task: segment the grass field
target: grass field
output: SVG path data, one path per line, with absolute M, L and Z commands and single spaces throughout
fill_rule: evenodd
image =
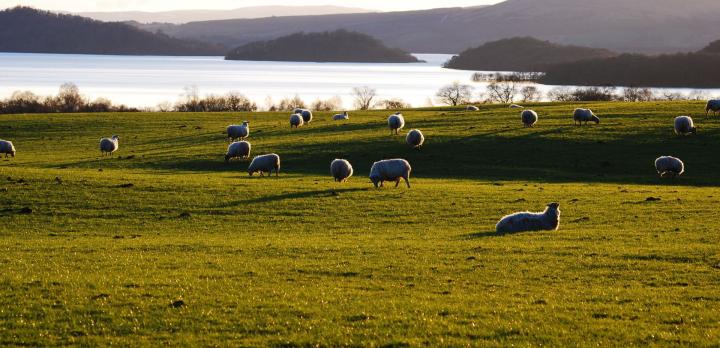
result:
M 428 140 L 422 151 L 413 151 L 384 127 L 388 111 L 355 112 L 347 123 L 332 123 L 330 113 L 319 113 L 312 126 L 291 131 L 286 114 L 174 114 L 0 115 L 0 138 L 14 141 L 18 157 L 0 162 L 0 345 L 78 345 L 385 346 L 547 345 L 551 346 L 710 345 L 720 343 L 720 177 L 720 119 L 704 119 L 704 103 L 665 103 L 537 104 L 540 122 L 535 129 L 522 129 L 518 111 L 499 106 L 472 113 L 450 109 L 404 110 L 407 129 L 422 128 Z M 276 152 L 283 158 L 281 178 L 248 177 L 247 162 L 223 163 L 225 125 L 250 120 L 253 155 Z M 552 200 L 561 203 L 562 215 L 560 231 L 497 236 L 493 226 L 502 215 L 521 210 L 541 210 Z M 407 158 L 413 166 L 412 187 L 373 189 L 366 176 L 373 161 L 397 157 Z M 686 175 L 676 180 L 660 180 L 652 164 L 659 155 L 676 155 L 686 162 Z M 328 168 L 333 158 L 348 158 L 356 169 L 348 184 L 333 183 Z M 676 137 L 672 131 L 672 119 L 681 113 L 694 115 L 699 131 L 695 137 Z M 578 106 L 591 106 L 603 120 L 599 126 L 574 127 L 570 114 Z M 101 158 L 97 145 L 100 136 L 121 135 L 120 149 L 114 158 Z

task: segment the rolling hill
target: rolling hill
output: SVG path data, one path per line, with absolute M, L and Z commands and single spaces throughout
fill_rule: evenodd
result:
M 286 17 L 197 22 L 180 25 L 149 25 L 143 27 L 153 31 L 159 29 L 172 36 L 221 43 L 229 47 L 235 47 L 254 41 L 268 40 L 298 32 L 330 31 L 340 29 L 358 31 L 376 37 L 389 46 L 416 53 L 457 53 L 490 41 L 521 36 L 530 36 L 559 43 L 604 48 L 619 52 L 661 53 L 696 50 L 715 39 L 720 25 L 720 2 L 713 0 L 678 1 L 674 0 L 609 0 L 605 1 L 587 0 L 509 0 L 492 6 L 463 8 L 452 8 L 402 12 Z
M 218 45 L 196 42 L 189 40 L 174 38 L 158 33 L 148 32 L 123 23 L 107 23 L 71 15 L 57 14 L 25 7 L 18 7 L 0 11 L 0 52 L 51 53 L 153 55 L 223 55 L 225 50 Z

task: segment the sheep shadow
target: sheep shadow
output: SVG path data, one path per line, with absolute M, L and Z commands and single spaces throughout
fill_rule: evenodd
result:
M 493 231 L 487 231 L 485 232 L 478 232 L 462 235 L 458 238 L 464 241 L 471 240 L 482 239 L 486 238 L 499 237 L 503 235 Z
M 345 189 L 329 189 L 308 191 L 288 193 L 270 196 L 266 196 L 250 199 L 231 202 L 222 205 L 221 207 L 228 207 L 242 205 L 277 202 L 287 200 L 311 198 L 321 198 L 340 197 L 342 194 L 369 190 L 369 188 L 349 188 Z

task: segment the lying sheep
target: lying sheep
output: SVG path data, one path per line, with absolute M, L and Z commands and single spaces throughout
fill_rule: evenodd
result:
M 110 138 L 101 138 L 99 145 L 102 155 L 111 155 L 118 150 L 119 146 L 119 141 L 120 137 L 118 135 L 114 135 Z
M 294 114 L 290 116 L 290 124 L 291 128 L 298 128 L 303 126 L 304 125 L 304 121 L 301 115 L 299 114 Z
M 720 112 L 720 99 L 716 99 L 712 100 L 709 100 L 706 105 L 706 118 L 709 114 L 709 111 L 713 111 L 714 116 L 715 115 L 719 112 Z
M 594 122 L 599 125 L 600 119 L 589 109 L 576 108 L 573 114 L 574 124 L 582 125 L 584 121 L 586 125 L 589 122 Z
M 696 134 L 696 128 L 693 121 L 691 117 L 687 116 L 677 116 L 674 121 L 674 128 L 676 134 L 681 135 Z
M 420 130 L 414 129 L 409 132 L 406 137 L 406 141 L 408 145 L 415 149 L 419 148 L 424 144 L 425 138 L 423 134 Z
M 558 203 L 549 203 L 543 213 L 521 212 L 505 216 L 496 224 L 496 230 L 497 234 L 526 232 L 533 231 L 541 231 L 545 230 L 550 231 L 558 230 L 560 222 L 560 212 Z
M 516 104 L 513 104 L 509 105 L 509 108 L 514 109 L 523 109 L 524 107 L 520 105 Z
M 268 155 L 257 156 L 252 160 L 248 168 L 248 172 L 250 176 L 254 176 L 252 175 L 259 172 L 261 176 L 263 176 L 266 171 L 270 177 L 274 170 L 277 176 L 279 176 L 280 166 L 280 157 L 276 154 L 266 154 Z
M 242 125 L 231 125 L 227 127 L 228 140 L 231 141 L 243 140 L 249 136 L 250 132 L 249 125 L 249 121 L 244 121 Z
M 476 106 L 470 105 L 466 107 L 466 111 L 479 111 L 479 108 Z
M 15 157 L 16 151 L 14 146 L 12 142 L 4 140 L 0 140 L 0 154 L 4 154 L 6 159 L 7 158 L 9 154 L 10 156 Z
M 388 125 L 391 131 L 391 134 L 398 135 L 399 131 L 403 129 L 405 125 L 405 121 L 403 115 L 399 112 L 397 112 L 389 117 L 388 120 Z
M 346 182 L 353 174 L 353 168 L 348 160 L 340 159 L 335 159 L 331 164 L 330 168 L 331 170 L 331 174 L 334 178 L 336 182 Z
M 538 121 L 538 115 L 535 111 L 531 110 L 525 110 L 521 112 L 521 119 L 524 126 L 525 127 L 534 127 L 534 126 Z
M 229 163 L 231 159 L 236 159 L 240 158 L 245 159 L 249 158 L 251 150 L 251 144 L 246 141 L 241 141 L 239 142 L 235 142 L 229 145 L 227 152 L 225 156 L 225 163 Z
M 342 114 L 338 114 L 333 116 L 333 120 L 336 121 L 347 120 L 349 119 L 349 115 L 347 111 Z
M 408 161 L 401 159 L 394 159 L 390 160 L 385 160 L 374 163 L 371 168 L 369 177 L 375 187 L 383 187 L 384 181 L 392 181 L 396 182 L 395 187 L 398 187 L 401 179 L 404 179 L 409 189 L 410 187 L 409 178 L 412 169 Z
M 313 118 L 313 115 L 311 111 L 307 110 L 301 110 L 303 111 L 299 114 L 302 116 L 304 123 L 308 125 L 312 122 Z
M 684 173 L 684 163 L 680 159 L 670 156 L 663 156 L 656 159 L 655 164 L 656 169 L 658 173 L 663 178 L 673 178 L 678 177 Z

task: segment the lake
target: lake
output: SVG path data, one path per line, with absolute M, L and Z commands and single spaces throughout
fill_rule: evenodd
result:
M 323 63 L 226 61 L 221 57 L 118 56 L 5 53 L 0 53 L 0 98 L 5 98 L 18 90 L 28 90 L 41 95 L 55 94 L 62 83 L 74 82 L 84 95 L 92 99 L 106 97 L 114 102 L 136 107 L 152 107 L 164 102 L 173 103 L 182 98 L 185 88 L 195 86 L 200 95 L 225 93 L 231 91 L 240 91 L 262 107 L 269 96 L 275 101 L 297 95 L 308 103 L 318 98 L 327 99 L 336 96 L 341 97 L 346 107 L 352 106 L 351 91 L 353 87 L 369 86 L 377 89 L 380 98 L 400 98 L 416 106 L 429 106 L 437 90 L 444 85 L 457 81 L 475 85 L 478 93 L 484 91 L 484 83 L 472 83 L 470 79 L 473 72 L 445 69 L 441 67 L 452 55 L 432 54 L 415 54 L 426 63 L 394 64 L 362 63 Z M 540 86 L 540 90 L 547 91 L 554 86 Z M 707 91 L 710 96 L 718 91 Z

